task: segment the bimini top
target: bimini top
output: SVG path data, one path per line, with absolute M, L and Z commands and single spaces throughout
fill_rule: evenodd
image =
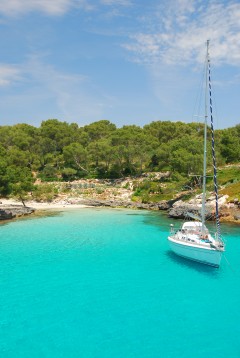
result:
M 196 234 L 198 235 L 203 232 L 207 234 L 208 232 L 208 230 L 205 225 L 203 226 L 201 222 L 193 221 L 191 222 L 185 222 L 182 226 L 181 231 L 183 232 L 187 232 L 191 234 Z
M 194 226 L 195 227 L 202 227 L 202 223 L 198 221 L 188 221 L 184 223 L 182 227 L 186 229 L 188 227 Z
M 182 227 L 182 229 L 189 229 L 194 228 L 192 229 L 200 228 L 202 227 L 202 223 L 200 222 L 195 221 L 191 221 L 189 222 L 185 222 Z

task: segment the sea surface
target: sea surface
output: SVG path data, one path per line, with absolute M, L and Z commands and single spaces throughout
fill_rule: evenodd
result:
M 226 254 L 219 269 L 206 266 L 177 257 L 169 251 L 167 237 L 171 220 L 157 212 L 84 208 L 54 213 L 45 217 L 30 218 L 9 223 L 0 226 L 0 358 L 59 358 L 64 357 L 97 358 L 140 357 L 153 358 L 157 357 L 170 358 L 240 358 L 240 226 L 222 225 L 223 234 L 227 243 Z M 175 226 L 180 222 L 174 221 Z

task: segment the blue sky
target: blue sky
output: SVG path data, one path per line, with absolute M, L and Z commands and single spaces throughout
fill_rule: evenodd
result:
M 227 128 L 240 123 L 239 99 L 240 89 L 240 1 L 166 0 L 0 0 L 0 125 L 23 123 L 39 126 L 42 121 L 51 118 L 77 123 L 81 126 L 103 119 L 107 119 L 119 127 L 129 124 L 144 125 L 153 121 L 162 120 L 191 122 L 198 120 L 193 115 L 203 69 L 206 39 L 211 39 L 210 50 L 212 66 L 212 76 L 216 109 L 216 128 Z

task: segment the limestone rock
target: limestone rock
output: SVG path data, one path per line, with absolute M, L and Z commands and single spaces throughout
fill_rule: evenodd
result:
M 29 207 L 25 207 L 21 205 L 7 205 L 9 206 L 2 205 L 0 208 L 0 220 L 7 220 L 31 214 L 32 213 L 36 210 L 34 209 Z

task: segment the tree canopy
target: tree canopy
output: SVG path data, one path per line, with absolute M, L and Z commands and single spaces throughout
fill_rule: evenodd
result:
M 18 124 L 11 126 L 0 126 L 0 195 L 6 195 L 12 192 L 23 197 L 24 191 L 31 190 L 33 179 L 33 175 L 47 181 L 54 180 L 70 180 L 84 177 L 91 178 L 117 178 L 129 175 L 139 175 L 143 172 L 168 170 L 182 174 L 180 175 L 197 174 L 202 172 L 203 124 L 199 123 L 189 123 L 162 121 L 156 121 L 142 127 L 134 125 L 126 125 L 120 128 L 106 119 L 81 127 L 74 123 L 63 122 L 56 119 L 50 119 L 42 122 L 39 128 L 26 124 Z M 230 128 L 216 131 L 216 137 L 217 159 L 219 164 L 240 162 L 240 125 Z M 208 164 L 211 165 L 211 152 L 209 139 L 209 155 Z M 208 137 L 210 138 L 210 129 Z

